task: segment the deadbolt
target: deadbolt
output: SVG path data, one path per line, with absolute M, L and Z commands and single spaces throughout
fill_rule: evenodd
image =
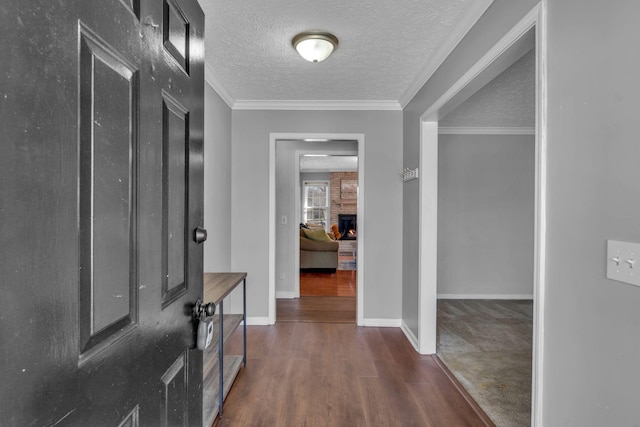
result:
M 199 225 L 194 231 L 194 241 L 199 244 L 204 242 L 207 238 L 207 230 L 203 228 Z

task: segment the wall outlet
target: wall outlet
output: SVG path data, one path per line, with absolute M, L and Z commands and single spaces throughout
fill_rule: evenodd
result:
M 637 286 L 640 286 L 640 244 L 608 240 L 607 243 L 607 278 Z
M 279 276 L 279 280 L 285 280 L 285 274 L 280 274 Z

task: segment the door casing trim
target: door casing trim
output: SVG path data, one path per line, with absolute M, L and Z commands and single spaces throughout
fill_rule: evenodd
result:
M 358 326 L 364 326 L 364 295 L 366 291 L 364 283 L 364 275 L 365 253 L 363 241 L 366 239 L 364 206 L 365 200 L 365 134 L 340 133 L 269 133 L 269 245 L 268 268 L 268 324 L 276 324 L 276 293 L 275 289 L 276 277 L 276 145 L 279 140 L 302 140 L 306 139 L 317 140 L 354 140 L 358 142 L 358 188 L 357 205 L 358 229 L 357 252 L 358 256 L 357 269 L 357 310 L 356 322 Z
M 546 0 L 542 0 L 532 9 L 472 67 L 420 116 L 420 167 L 421 172 L 419 196 L 419 231 L 418 318 L 418 351 L 423 354 L 436 353 L 437 269 L 437 183 L 438 111 L 530 29 L 535 28 L 536 72 L 535 171 L 535 178 L 534 283 L 532 390 L 532 407 L 531 426 L 542 426 L 543 402 L 544 334 L 546 250 L 547 151 L 547 78 L 546 69 L 547 47 Z

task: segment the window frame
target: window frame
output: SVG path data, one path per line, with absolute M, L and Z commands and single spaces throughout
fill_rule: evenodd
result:
M 302 187 L 303 202 L 302 205 L 302 222 L 305 223 L 309 222 L 307 215 L 308 209 L 325 209 L 325 215 L 324 222 L 320 221 L 324 229 L 327 230 L 330 222 L 330 210 L 331 206 L 330 197 L 330 181 L 326 180 L 304 180 Z M 326 188 L 325 206 L 308 206 L 308 189 L 311 187 L 319 187 L 322 186 Z M 311 221 L 317 221 L 316 219 Z

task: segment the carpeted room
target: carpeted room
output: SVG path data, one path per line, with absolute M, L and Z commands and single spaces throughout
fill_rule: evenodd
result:
M 497 426 L 520 426 L 530 424 L 532 352 L 534 243 L 535 108 L 535 50 L 531 49 L 464 102 L 440 120 L 438 147 L 438 261 L 437 355 Z

